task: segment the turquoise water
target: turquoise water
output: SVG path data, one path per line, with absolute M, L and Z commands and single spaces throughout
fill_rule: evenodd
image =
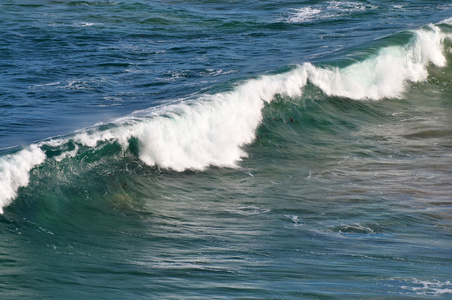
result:
M 452 101 L 452 5 L 446 1 L 179 1 L 40 1 L 3 1 L 0 5 L 0 234 L 0 295 L 1 299 L 80 298 L 103 299 L 200 299 L 399 298 L 452 297 L 452 252 Z

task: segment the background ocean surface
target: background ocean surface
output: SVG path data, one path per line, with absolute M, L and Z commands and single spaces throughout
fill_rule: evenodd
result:
M 448 1 L 215 1 L 162 1 L 118 0 L 114 1 L 4 0 L 0 2 L 0 279 L 0 299 L 192 299 L 399 298 L 452 298 L 452 4 Z

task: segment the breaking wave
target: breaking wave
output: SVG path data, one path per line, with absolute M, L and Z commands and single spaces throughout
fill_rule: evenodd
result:
M 48 160 L 60 161 L 72 158 L 87 149 L 99 149 L 108 144 L 118 144 L 123 153 L 132 153 L 147 165 L 181 172 L 185 170 L 197 170 L 201 171 L 210 166 L 236 168 L 240 160 L 247 156 L 242 146 L 252 143 L 255 138 L 255 133 L 263 118 L 262 110 L 266 103 L 270 103 L 277 95 L 290 98 L 301 97 L 305 86 L 312 85 L 320 89 L 325 95 L 350 98 L 356 100 L 377 100 L 385 98 L 401 98 L 410 82 L 419 82 L 428 79 L 428 66 L 446 67 L 445 43 L 451 36 L 440 27 L 449 27 L 451 22 L 446 20 L 439 25 L 430 25 L 410 33 L 410 41 L 403 45 L 388 45 L 345 67 L 316 66 L 308 62 L 294 67 L 286 73 L 262 76 L 248 80 L 229 91 L 212 94 L 207 94 L 173 104 L 138 112 L 106 124 L 101 124 L 76 132 L 69 136 L 46 140 L 29 146 L 19 151 L 5 155 L 0 160 L 0 212 L 16 198 L 20 188 L 28 185 L 30 178 L 30 171 Z

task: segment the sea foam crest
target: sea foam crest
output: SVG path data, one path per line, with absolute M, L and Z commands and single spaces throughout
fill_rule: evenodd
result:
M 3 213 L 3 207 L 8 206 L 17 195 L 17 190 L 21 187 L 27 186 L 29 182 L 29 173 L 34 167 L 43 163 L 46 158 L 45 154 L 37 145 L 31 145 L 31 146 L 17 153 L 0 158 L 0 213 Z
M 439 67 L 443 67 L 446 63 L 446 59 L 443 53 L 443 43 L 445 38 L 450 38 L 445 34 L 436 26 L 430 25 L 428 29 L 418 30 L 414 32 L 414 41 L 404 46 L 391 46 L 381 49 L 378 54 L 363 61 L 355 63 L 342 69 L 338 68 L 331 69 L 314 67 L 311 63 L 306 63 L 301 67 L 306 69 L 309 82 L 317 86 L 327 95 L 345 97 L 357 100 L 364 99 L 371 99 L 376 100 L 384 98 L 397 98 L 401 96 L 404 91 L 407 82 L 417 82 L 425 80 L 428 75 L 427 68 L 429 64 L 433 64 Z

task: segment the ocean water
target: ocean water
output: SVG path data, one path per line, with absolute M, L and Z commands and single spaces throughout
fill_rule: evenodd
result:
M 117 0 L 113 1 L 1 0 L 0 11 L 0 299 L 277 299 L 424 298 L 447 299 L 452 297 L 452 8 L 450 1 L 315 1 Z

